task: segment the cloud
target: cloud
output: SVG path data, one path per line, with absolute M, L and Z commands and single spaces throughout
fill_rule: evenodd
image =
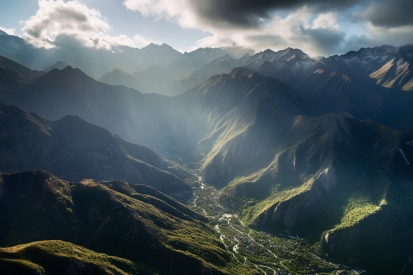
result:
M 413 26 L 413 0 L 382 0 L 378 1 L 376 0 L 371 3 L 358 17 L 365 20 L 369 21 L 373 25 L 377 27 L 387 27 L 391 28 L 409 26 Z
M 70 44 L 78 46 L 91 47 L 97 43 L 89 38 L 97 33 L 102 33 L 110 28 L 108 24 L 103 18 L 101 14 L 97 10 L 91 9 L 79 1 L 71 1 L 65 2 L 62 0 L 51 1 L 53 0 L 38 0 L 39 9 L 36 14 L 23 22 L 23 26 L 22 30 L 23 36 L 27 41 L 35 46 L 49 48 L 54 46 L 51 42 L 59 38 L 66 42 L 71 42 Z
M 9 35 L 15 35 L 15 31 L 17 31 L 13 28 L 9 28 L 1 27 L 0 25 L 0 30 L 7 33 Z
M 261 26 L 265 19 L 271 19 L 271 12 L 278 10 L 289 10 L 309 6 L 320 11 L 331 10 L 339 8 L 350 7 L 359 0 L 337 0 L 333 1 L 327 0 L 280 0 L 276 1 L 272 0 L 257 0 L 253 1 L 249 0 L 204 0 L 200 1 L 196 0 L 177 0 L 173 1 L 167 0 L 125 0 L 124 4 L 128 9 L 140 12 L 145 16 L 163 17 L 169 19 L 173 19 L 185 27 L 199 27 L 202 25 L 218 28 L 255 28 Z
M 132 38 L 125 35 L 111 36 L 107 34 L 110 28 L 109 24 L 98 10 L 88 8 L 86 5 L 79 1 L 47 0 L 38 0 L 39 8 L 35 15 L 22 22 L 22 35 L 25 40 L 37 47 L 51 48 L 55 47 L 56 42 L 76 47 L 93 47 L 93 48 L 110 50 L 112 46 L 123 45 L 132 47 L 143 46 L 150 43 L 151 40 L 138 35 Z
M 315 56 L 335 53 L 336 49 L 342 46 L 345 41 L 345 33 L 339 27 L 337 20 L 337 14 L 332 12 L 322 13 L 314 18 L 312 9 L 305 7 L 292 12 L 284 18 L 280 16 L 275 16 L 262 27 L 254 30 L 246 30 L 242 32 L 222 31 L 197 41 L 197 46 L 205 47 L 214 46 L 226 46 L 237 45 L 261 51 L 270 48 L 274 50 L 280 50 L 289 47 L 294 47 L 299 48 L 308 53 Z
M 355 37 L 366 39 L 376 45 L 383 42 L 383 34 L 388 34 L 392 39 L 386 43 L 396 43 L 400 42 L 413 43 L 413 38 L 405 31 L 413 26 L 413 0 L 407 0 L 264 0 L 173 0 L 124 0 L 123 4 L 129 9 L 138 12 L 147 17 L 152 17 L 156 19 L 165 19 L 178 24 L 182 27 L 200 30 L 209 33 L 208 37 L 198 40 L 191 49 L 198 47 L 213 47 L 237 45 L 258 50 L 269 48 L 276 50 L 288 47 L 295 47 L 300 48 L 311 55 L 327 55 L 341 52 L 350 45 L 356 45 Z

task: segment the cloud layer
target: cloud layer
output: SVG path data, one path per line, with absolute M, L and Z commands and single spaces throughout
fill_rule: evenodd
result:
M 47 0 L 38 0 L 39 8 L 35 15 L 22 22 L 23 26 L 21 30 L 23 36 L 28 42 L 37 47 L 51 48 L 55 46 L 56 42 L 77 47 L 90 47 L 110 50 L 112 46 L 121 45 L 132 46 L 144 46 L 151 41 L 141 36 L 130 38 L 126 35 L 110 36 L 107 33 L 110 28 L 108 23 L 103 17 L 100 12 L 94 9 L 90 9 L 84 4 L 79 1 Z
M 183 27 L 209 32 L 210 36 L 198 41 L 197 46 L 227 46 L 235 44 L 260 50 L 267 48 L 280 49 L 290 46 L 300 48 L 314 55 L 326 55 L 346 51 L 358 41 L 364 40 L 368 46 L 383 42 L 383 37 L 387 37 L 388 43 L 413 43 L 413 37 L 405 37 L 406 32 L 413 31 L 413 0 L 407 0 L 277 0 L 201 0 L 124 0 L 124 4 L 128 9 L 139 12 L 144 16 L 165 19 L 176 23 Z

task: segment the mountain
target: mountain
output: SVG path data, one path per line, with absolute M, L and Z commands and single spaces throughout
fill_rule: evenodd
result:
M 122 74 L 118 71 L 113 71 L 103 76 L 100 80 L 105 83 L 113 85 L 123 85 L 127 87 L 133 88 L 145 93 L 156 93 L 166 95 L 172 95 L 169 91 L 171 86 L 175 81 L 183 76 L 192 72 L 211 62 L 218 57 L 223 56 L 227 53 L 221 49 L 217 48 L 201 48 L 191 52 L 186 52 L 178 58 L 171 59 L 165 58 L 160 59 L 158 64 L 153 64 L 147 67 L 143 70 L 138 70 L 135 68 L 134 73 L 124 73 Z M 185 90 L 179 90 L 178 93 L 186 91 L 186 87 L 184 87 Z M 214 73 L 207 75 L 209 76 L 203 80 L 205 80 L 214 74 Z M 157 48 L 154 44 L 151 48 Z M 202 82 L 198 82 L 195 84 L 199 84 Z
M 211 77 L 216 74 L 220 74 L 237 67 L 242 67 L 250 56 L 246 55 L 239 59 L 236 59 L 227 54 L 223 56 L 216 59 L 205 65 L 201 68 L 197 70 L 187 74 L 176 80 L 170 85 L 168 95 L 172 96 L 177 94 L 182 93 L 206 81 Z
M 135 90 L 119 86 L 112 86 L 101 83 L 88 76 L 78 69 L 67 67 L 62 70 L 54 69 L 30 85 L 16 85 L 0 93 L 0 101 L 32 111 L 53 120 L 57 120 L 67 115 L 74 115 L 93 124 L 103 127 L 129 141 L 150 147 L 157 152 L 164 152 L 166 148 L 171 148 L 169 141 L 164 139 L 173 131 L 184 134 L 180 129 L 173 126 L 172 121 L 177 121 L 181 119 L 181 114 L 176 109 L 175 105 L 170 105 L 167 97 L 154 94 L 143 94 Z
M 324 66 L 331 70 L 335 70 L 340 71 L 347 74 L 351 77 L 355 79 L 357 78 L 364 79 L 370 75 L 373 72 L 378 69 L 389 61 L 399 50 L 399 48 L 391 46 L 383 45 L 383 46 L 371 48 L 362 48 L 358 51 L 351 51 L 343 55 L 336 55 L 319 60 L 319 66 Z
M 3 274 L 70 274 L 78 273 L 83 274 L 126 274 L 156 274 L 160 272 L 159 268 L 153 267 L 149 267 L 146 265 L 121 258 L 95 252 L 91 250 L 67 242 L 50 240 L 51 241 L 41 241 L 18 245 L 5 248 L 0 248 L 0 272 Z
M 57 62 L 43 70 L 43 71 L 47 73 L 48 72 L 49 72 L 54 69 L 62 70 L 67 67 L 69 66 L 66 62 L 60 61 Z
M 411 189 L 413 170 L 411 164 L 413 160 L 413 133 L 400 132 L 380 125 L 372 121 L 360 121 L 348 115 L 329 114 L 325 116 L 311 118 L 303 116 L 290 117 L 288 121 L 284 118 L 278 118 L 277 129 L 268 129 L 261 144 L 263 150 L 257 151 L 249 166 L 261 162 L 261 169 L 251 170 L 248 166 L 243 170 L 244 174 L 230 179 L 230 183 L 221 191 L 221 202 L 237 212 L 244 222 L 260 230 L 276 233 L 285 232 L 302 237 L 313 243 L 319 243 L 321 251 L 331 259 L 343 263 L 361 267 L 379 274 L 394 274 L 394 270 L 401 270 L 408 260 L 413 243 L 406 240 L 413 235 L 413 224 L 404 218 L 412 215 L 410 206 L 413 189 Z M 226 150 L 233 155 L 240 155 L 236 148 Z M 222 155 L 216 162 L 224 166 L 225 159 Z M 364 253 L 364 251 L 374 251 L 374 253 Z M 285 126 L 281 129 L 282 121 Z
M 9 35 L 5 32 L 1 30 L 0 31 L 0 35 L 3 36 L 7 36 Z
M 188 134 L 189 140 L 197 140 L 194 147 L 195 157 L 201 161 L 201 167 L 205 180 L 211 184 L 220 185 L 228 182 L 228 179 L 248 170 L 256 169 L 260 164 L 255 165 L 252 159 L 258 155 L 258 151 L 263 150 L 261 137 L 265 136 L 269 127 L 279 127 L 272 124 L 272 118 L 286 118 L 292 114 L 302 114 L 305 104 L 297 93 L 289 87 L 274 79 L 262 76 L 245 68 L 237 68 L 229 72 L 212 77 L 206 82 L 176 97 L 185 106 L 189 106 L 189 116 L 194 120 L 193 127 Z
M 2 90 L 4 86 L 8 86 L 8 88 L 14 88 L 14 86 L 18 86 L 23 83 L 28 83 L 32 82 L 42 76 L 45 73 L 38 71 L 34 71 L 27 68 L 11 60 L 4 57 L 0 56 L 0 79 L 2 80 L 0 84 L 0 89 Z
M 13 173 L 31 170 L 44 170 L 49 171 L 66 180 L 75 181 L 85 178 L 93 178 L 99 180 L 117 179 L 127 181 L 133 184 L 144 184 L 152 186 L 168 194 L 180 199 L 185 200 L 192 197 L 192 190 L 183 180 L 167 171 L 177 172 L 167 167 L 171 165 L 148 148 L 126 142 L 117 136 L 102 128 L 93 125 L 73 116 L 66 116 L 57 121 L 50 121 L 34 113 L 30 113 L 14 106 L 0 104 L 0 128 L 2 132 L 0 142 L 0 172 Z
M 321 59 L 316 65 L 312 67 L 308 74 L 303 76 L 297 88 L 299 93 L 313 103 L 308 112 L 313 115 L 321 115 L 331 112 L 341 113 L 348 112 L 361 119 L 370 118 L 380 123 L 399 130 L 409 131 L 413 130 L 411 122 L 413 118 L 410 106 L 413 102 L 413 98 L 410 93 L 406 93 L 411 81 L 411 76 L 408 69 L 410 65 L 413 48 L 408 46 L 398 48 L 389 46 L 383 46 L 372 48 L 362 49 L 357 52 L 350 52 L 344 55 Z
M 279 80 L 295 88 L 298 82 L 297 79 L 299 79 L 307 74 L 307 70 L 315 65 L 317 61 L 311 58 L 305 53 L 298 49 L 287 48 L 287 49 L 275 52 L 269 49 L 254 55 L 246 62 L 246 67 L 254 70 L 266 76 L 269 76 Z
M 234 46 L 229 46 L 221 47 L 221 49 L 234 58 L 237 59 L 241 58 L 246 55 L 251 56 L 256 52 L 252 49 L 245 48 L 240 46 L 236 46 L 232 45 Z
M 376 71 L 371 73 L 369 76 L 374 79 L 377 80 L 377 84 L 387 88 L 396 88 L 405 91 L 413 91 L 413 75 L 409 68 L 413 65 L 413 45 L 407 45 L 398 49 L 398 51 L 392 56 L 387 59 L 392 59 Z
M 27 172 L 13 175 L 2 174 L 0 178 L 0 219 L 5 226 L 1 226 L 0 239 L 1 246 L 17 246 L 0 250 L 1 266 L 15 270 L 21 269 L 55 270 L 56 266 L 52 259 L 64 266 L 98 272 L 105 270 L 117 270 L 116 266 L 125 271 L 134 271 L 135 267 L 146 266 L 155 273 L 168 274 L 256 274 L 234 260 L 221 243 L 213 229 L 203 224 L 207 219 L 172 200 L 164 201 L 164 195 L 153 189 L 147 187 L 130 185 L 124 182 L 109 182 L 101 183 L 91 180 L 69 183 L 45 172 Z M 57 239 L 62 241 L 40 241 Z M 113 189 L 123 190 L 118 192 Z
M 115 68 L 115 69 L 105 74 L 99 79 L 98 80 L 106 84 L 113 85 L 124 85 L 124 86 L 138 90 L 140 90 L 139 83 L 140 85 L 139 79 L 132 73 L 120 68 Z
M 116 68 L 123 68 L 128 71 L 137 72 L 144 71 L 153 66 L 167 66 L 171 71 L 175 66 L 177 71 L 182 72 L 178 77 L 191 71 L 198 69 L 209 62 L 218 57 L 227 54 L 224 50 L 216 48 L 204 48 L 188 53 L 183 54 L 166 44 L 158 45 L 152 43 L 141 49 L 124 46 L 112 46 L 110 50 L 89 48 L 78 48 L 56 42 L 51 49 L 36 48 L 25 42 L 25 40 L 19 37 L 10 35 L 0 35 L 0 55 L 13 60 L 27 67 L 38 70 L 42 70 L 59 61 L 69 64 L 74 67 L 79 68 L 87 74 L 93 77 L 98 78 Z M 149 94 L 155 91 L 148 91 Z
M 170 46 L 166 44 L 159 45 L 151 43 L 137 52 L 136 49 L 130 49 L 137 53 L 136 54 L 135 56 L 132 56 L 134 65 L 131 69 L 132 71 L 137 72 L 144 70 L 154 65 L 163 64 L 168 64 L 176 60 L 181 58 L 182 54 Z

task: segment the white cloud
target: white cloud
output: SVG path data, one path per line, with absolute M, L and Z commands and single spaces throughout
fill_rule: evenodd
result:
M 132 38 L 125 35 L 111 36 L 107 33 L 110 28 L 109 24 L 98 10 L 88 8 L 85 4 L 76 0 L 64 2 L 63 0 L 38 0 L 39 8 L 35 15 L 22 22 L 23 26 L 21 30 L 25 40 L 37 47 L 51 48 L 55 46 L 55 42 L 59 42 L 68 45 L 79 47 L 93 47 L 99 49 L 111 50 L 112 46 L 123 45 L 133 47 L 144 45 L 151 40 L 138 35 Z
M 316 56 L 332 52 L 344 42 L 344 34 L 340 29 L 336 19 L 336 14 L 332 13 L 321 14 L 314 19 L 312 9 L 305 7 L 294 11 L 284 18 L 278 15 L 274 15 L 270 21 L 264 24 L 261 28 L 240 30 L 236 32 L 229 30 L 223 30 L 215 31 L 212 35 L 197 41 L 195 48 L 200 47 L 229 46 L 236 45 L 260 51 L 270 48 L 274 50 L 280 50 L 289 47 L 296 47 L 311 55 Z
M 24 21 L 22 30 L 23 36 L 26 40 L 35 46 L 49 48 L 54 46 L 52 42 L 59 38 L 63 38 L 64 41 L 78 42 L 77 46 L 81 45 L 86 47 L 90 47 L 94 46 L 96 42 L 91 39 L 93 35 L 109 30 L 109 25 L 102 17 L 99 11 L 93 9 L 89 9 L 86 5 L 78 1 L 71 1 L 65 2 L 62 0 L 38 0 L 39 8 L 35 15 Z
M 313 28 L 318 29 L 338 29 L 339 27 L 338 23 L 337 22 L 337 13 L 335 12 L 329 12 L 327 13 L 323 13 L 318 15 L 318 16 L 313 22 Z
M 15 35 L 15 31 L 17 31 L 13 28 L 9 28 L 1 27 L 0 25 L 0 30 L 5 32 L 9 35 Z
M 140 12 L 143 16 L 148 17 L 153 17 L 159 19 L 163 18 L 177 23 L 184 28 L 200 29 L 205 30 L 211 29 L 205 24 L 202 21 L 191 7 L 191 1 L 185 0 L 126 0 L 122 3 L 130 10 Z

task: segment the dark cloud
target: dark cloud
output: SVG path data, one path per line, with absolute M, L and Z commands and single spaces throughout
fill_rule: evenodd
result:
M 302 38 L 304 42 L 309 43 L 319 51 L 325 54 L 332 54 L 336 52 L 338 48 L 342 46 L 345 41 L 346 37 L 345 33 L 341 31 L 332 29 L 307 29 L 301 28 Z
M 376 0 L 371 2 L 364 12 L 359 16 L 359 18 L 370 21 L 373 25 L 381 27 L 399 27 L 404 26 L 413 25 L 413 0 Z
M 287 10 L 309 5 L 319 11 L 334 10 L 340 8 L 346 8 L 363 1 L 363 0 L 307 0 L 224 0 L 197 0 L 195 1 L 190 1 L 190 4 L 196 13 L 204 20 L 215 25 L 230 27 L 250 28 L 259 26 L 262 22 L 261 18 L 270 18 L 270 13 L 275 10 Z

